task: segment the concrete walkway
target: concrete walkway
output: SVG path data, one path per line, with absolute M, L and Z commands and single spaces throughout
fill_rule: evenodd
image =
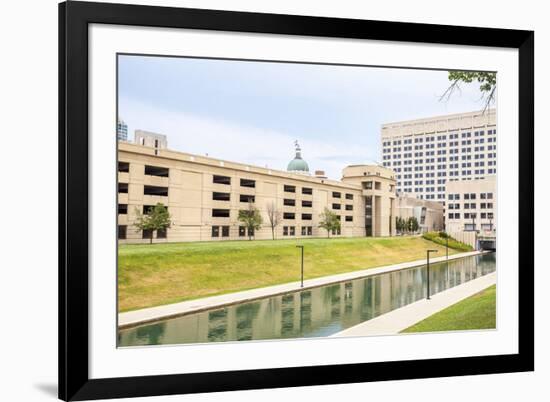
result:
M 426 264 L 426 259 L 414 261 L 334 275 L 311 279 L 304 281 L 304 287 L 300 289 L 300 281 L 244 291 L 198 299 L 122 313 L 118 314 L 118 328 L 124 328 L 206 310 L 276 295 L 284 294 L 301 290 L 370 276 L 420 266 Z M 469 252 L 450 255 L 449 260 L 482 254 L 478 251 Z M 431 263 L 445 261 L 446 256 L 429 259 Z
M 450 306 L 487 288 L 496 283 L 496 271 L 486 275 L 449 289 L 432 296 L 430 300 L 423 299 L 387 313 L 365 322 L 357 325 L 335 334 L 331 337 L 370 336 L 375 336 L 396 334 L 409 327 Z

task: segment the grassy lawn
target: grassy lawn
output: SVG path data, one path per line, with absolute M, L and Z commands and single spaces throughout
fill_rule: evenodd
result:
M 118 275 L 119 311 L 126 311 L 187 300 L 296 281 L 300 280 L 300 262 L 298 244 L 305 246 L 304 259 L 305 278 L 307 279 L 426 258 L 426 248 L 437 248 L 440 256 L 445 254 L 445 248 L 420 237 L 393 237 L 389 238 L 354 238 L 242 241 L 180 243 L 130 245 L 119 245 L 118 257 L 119 269 Z M 457 251 L 449 250 L 450 254 Z
M 449 307 L 406 329 L 401 332 L 424 332 L 443 331 L 460 330 L 487 329 L 496 328 L 496 284 L 486 289 Z

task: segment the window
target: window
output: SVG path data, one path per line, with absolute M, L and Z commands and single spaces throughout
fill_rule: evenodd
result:
M 118 207 L 118 214 L 127 214 L 128 209 L 128 205 L 126 204 L 119 204 Z
M 118 192 L 121 193 L 128 193 L 128 183 L 118 183 Z
M 212 217 L 230 217 L 230 210 L 228 209 L 212 209 Z
M 302 220 L 312 220 L 312 214 L 302 214 L 301 217 Z
M 253 195 L 249 195 L 241 194 L 240 197 L 240 202 L 244 202 L 247 203 L 249 202 L 254 203 L 255 201 L 255 196 Z
M 129 172 L 129 163 L 127 162 L 118 162 L 118 172 Z
M 145 185 L 144 188 L 144 195 L 161 196 L 168 196 L 168 187 L 161 187 L 157 186 Z
M 306 207 L 308 208 L 312 207 L 312 201 L 310 201 L 302 200 L 302 207 Z
M 352 222 L 353 220 L 353 216 L 345 216 L 345 221 L 348 222 Z
M 146 229 L 142 231 L 142 239 L 151 239 L 152 237 L 153 231 L 150 229 Z
M 217 192 L 213 192 L 212 197 L 213 200 L 222 201 L 230 201 L 230 193 Z
M 310 236 L 312 235 L 312 226 L 308 226 L 307 229 L 307 235 Z
M 244 237 L 246 234 L 246 227 L 244 226 L 239 226 L 239 237 Z
M 296 186 L 288 185 L 284 185 L 284 192 L 286 192 L 295 193 L 296 191 Z
M 218 184 L 230 185 L 231 183 L 231 178 L 227 176 L 215 175 L 213 177 L 213 183 Z
M 211 238 L 212 237 L 219 237 L 220 231 L 220 227 L 218 226 L 212 226 Z
M 118 239 L 126 239 L 127 237 L 127 226 L 125 225 L 118 225 Z
M 302 236 L 306 236 L 307 230 L 308 229 L 304 226 L 302 226 L 301 230 L 301 234 Z
M 341 193 L 339 192 L 332 192 L 332 197 L 335 198 L 341 198 Z
M 295 228 L 294 226 L 290 226 L 289 228 L 289 232 L 290 236 L 295 236 Z
M 339 228 L 337 229 L 333 229 L 332 232 L 333 235 L 340 235 L 341 233 L 341 229 Z
M 487 199 L 493 199 L 493 193 L 487 193 Z
M 251 188 L 255 188 L 255 180 L 247 179 L 242 179 L 241 177 L 240 182 L 240 186 L 243 187 Z
M 145 175 L 152 176 L 165 177 L 169 177 L 169 170 L 168 168 L 145 165 Z
M 341 205 L 336 203 L 333 203 L 332 206 L 332 208 L 336 210 L 340 210 L 341 209 Z
M 381 183 L 377 181 L 375 183 L 375 188 L 376 190 L 380 190 L 381 188 Z M 416 166 L 415 169 L 416 171 Z
M 288 236 L 289 233 L 288 226 L 284 226 L 283 229 L 283 236 Z
M 158 229 L 157 232 L 157 239 L 166 239 L 167 235 L 167 230 L 166 228 L 164 229 Z
M 307 194 L 311 195 L 312 193 L 312 188 L 303 187 L 302 190 L 302 194 Z
M 222 226 L 222 237 L 229 237 L 229 226 Z
M 345 196 L 346 199 L 349 200 L 353 200 L 354 196 L 353 198 L 353 194 L 346 193 Z
M 296 201 L 293 199 L 284 199 L 283 204 L 286 206 L 295 206 Z
M 283 219 L 294 220 L 295 218 L 295 213 L 292 213 L 286 212 L 284 213 L 283 214 Z

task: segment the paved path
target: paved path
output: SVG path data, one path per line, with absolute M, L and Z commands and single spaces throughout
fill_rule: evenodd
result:
M 496 271 L 486 275 L 449 289 L 432 296 L 430 300 L 423 299 L 387 313 L 365 322 L 357 325 L 335 334 L 331 337 L 370 336 L 389 335 L 396 334 L 409 327 L 446 308 L 456 303 L 481 291 L 496 283 Z
M 123 328 L 174 317 L 218 307 L 244 302 L 266 297 L 288 293 L 300 290 L 300 281 L 285 284 L 272 286 L 193 300 L 123 313 L 118 314 L 118 322 L 119 328 Z M 334 275 L 305 280 L 303 289 L 312 288 L 334 283 L 410 268 L 426 264 L 426 259 L 414 261 Z M 475 251 L 450 255 L 449 260 L 480 254 L 482 252 Z M 446 256 L 429 259 L 431 263 L 445 261 Z

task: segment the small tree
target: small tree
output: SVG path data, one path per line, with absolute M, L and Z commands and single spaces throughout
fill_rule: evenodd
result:
M 272 202 L 268 203 L 266 209 L 269 222 L 272 232 L 272 239 L 275 240 L 275 228 L 281 223 L 282 219 L 282 213 L 279 209 L 278 211 L 275 201 L 270 201 Z
M 398 232 L 403 233 L 404 233 L 406 225 L 405 219 L 400 217 L 397 217 L 396 220 L 396 228 Z
M 247 210 L 239 210 L 238 220 L 243 223 L 247 230 L 249 239 L 249 240 L 253 239 L 251 233 L 254 232 L 260 228 L 263 222 L 263 220 L 259 211 L 253 204 L 253 203 L 249 201 Z
M 407 226 L 408 231 L 414 233 L 418 231 L 419 230 L 419 226 L 418 221 L 414 216 L 408 218 L 406 226 Z
M 327 232 L 327 238 L 331 237 L 330 236 L 330 232 L 333 231 L 340 230 L 341 224 L 339 217 L 334 213 L 325 207 L 324 211 L 320 215 L 320 221 L 318 226 L 326 230 Z
M 152 245 L 153 239 L 153 235 L 156 230 L 157 234 L 159 230 L 165 230 L 171 226 L 170 215 L 167 208 L 162 203 L 158 203 L 146 213 L 144 216 L 136 206 L 136 221 L 134 224 L 138 231 L 150 230 L 150 242 Z

